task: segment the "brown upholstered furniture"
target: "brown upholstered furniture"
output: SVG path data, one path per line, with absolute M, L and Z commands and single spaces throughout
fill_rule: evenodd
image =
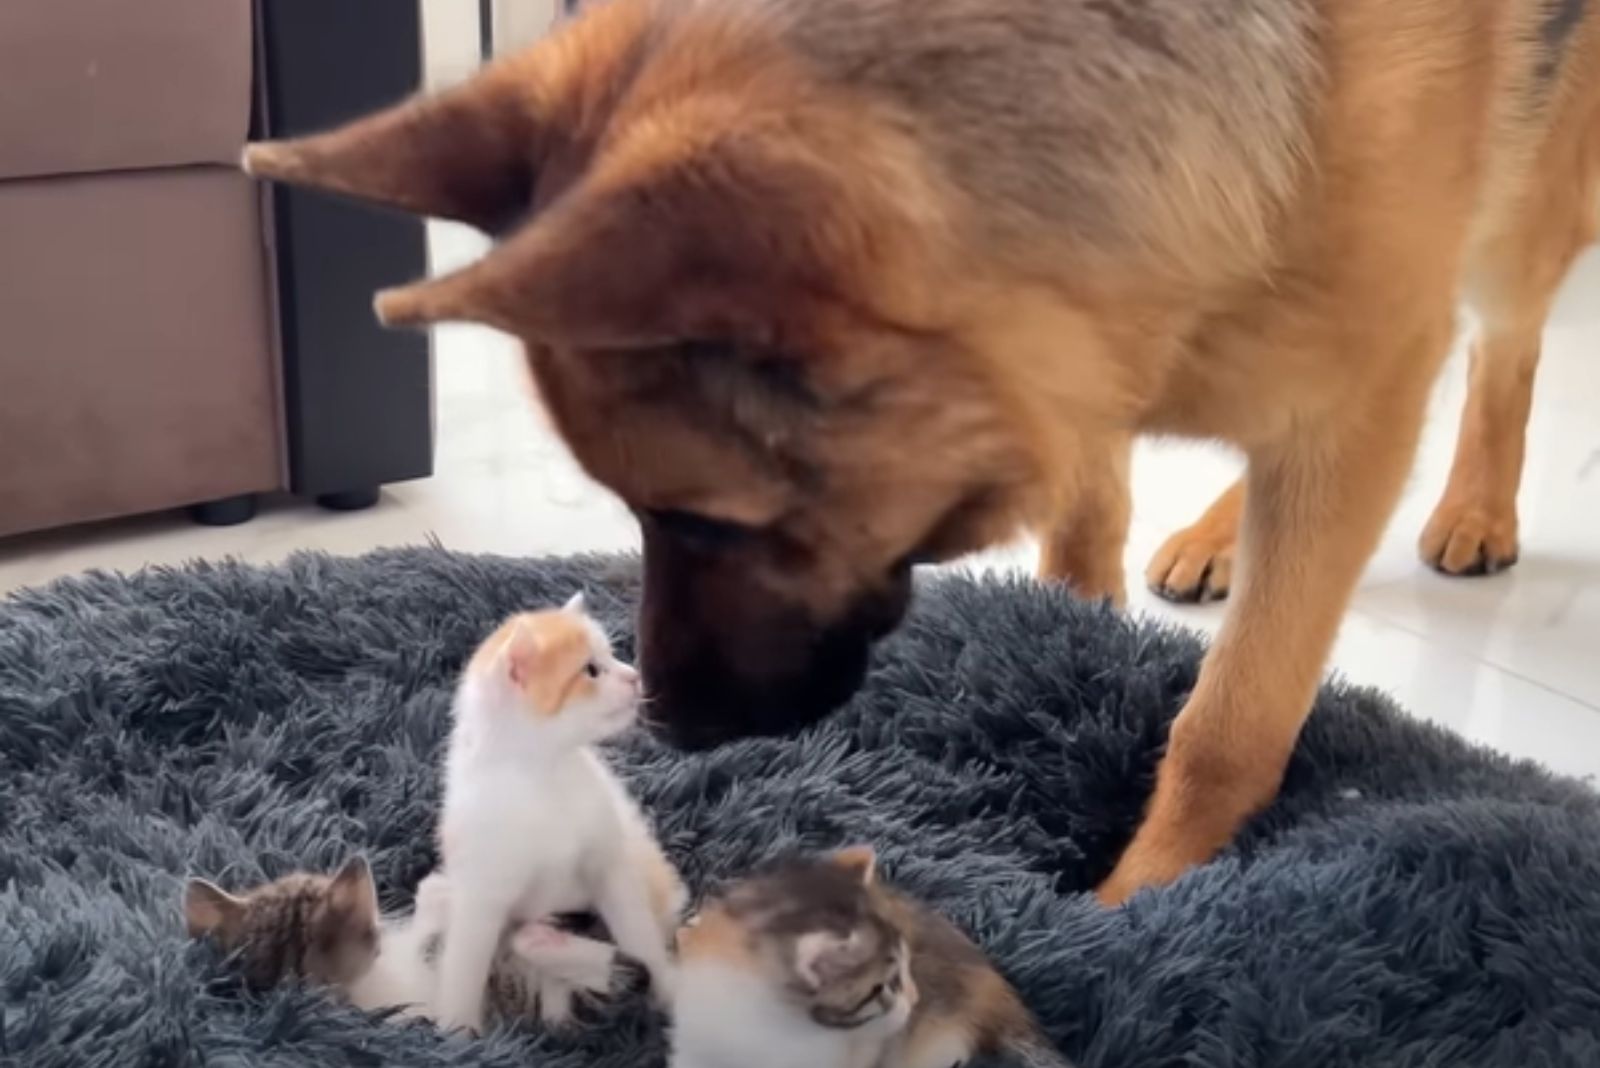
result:
M 408 91 L 420 80 L 415 10 L 401 3 L 368 15 L 365 46 L 381 51 L 364 79 L 362 60 L 336 38 L 359 27 L 334 15 L 331 43 L 316 23 L 322 0 L 268 0 L 259 13 L 247 0 L 6 0 L 0 4 L 0 535 L 160 509 L 223 502 L 201 517 L 246 518 L 254 493 L 290 489 L 343 505 L 373 500 L 379 483 L 427 474 L 431 468 L 431 403 L 426 339 L 377 332 L 366 296 L 378 285 L 422 272 L 426 260 L 420 225 L 341 203 L 297 201 L 260 189 L 234 166 L 251 133 L 296 132 L 284 124 L 321 125 Z M 274 118 L 276 70 L 305 79 Z M 310 221 L 312 232 L 290 233 L 297 219 Z

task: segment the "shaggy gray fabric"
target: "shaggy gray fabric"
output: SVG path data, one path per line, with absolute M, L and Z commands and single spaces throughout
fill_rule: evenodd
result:
M 1105 873 L 1133 823 L 1168 721 L 1192 682 L 1200 646 L 1190 637 L 1113 616 L 1030 585 L 949 580 L 925 587 L 910 622 L 883 650 L 867 688 L 846 710 L 800 740 L 756 741 L 689 758 L 637 736 L 614 754 L 693 885 L 733 874 L 791 847 L 874 841 L 892 878 L 945 909 L 990 948 L 1062 1046 L 1085 1067 L 1600 1065 L 1600 803 L 1588 789 L 1472 748 L 1397 713 L 1374 693 L 1325 689 L 1289 773 L 1283 799 L 1220 862 L 1119 912 L 1102 911 L 1082 892 Z M 523 562 L 415 549 L 345 561 L 305 555 L 275 570 L 216 565 L 69 580 L 0 605 L 0 1062 L 22 1065 L 613 1066 L 659 1064 L 663 1039 L 638 997 L 599 1010 L 571 1035 L 540 1035 L 531 1026 L 476 1041 L 378 1023 L 304 988 L 246 997 L 206 948 L 185 945 L 177 911 L 181 876 L 192 871 L 238 885 L 368 852 L 390 907 L 400 907 L 433 860 L 429 837 L 451 681 L 475 643 L 507 612 L 556 602 L 583 586 L 600 615 L 623 633 L 637 580 L 631 560 Z

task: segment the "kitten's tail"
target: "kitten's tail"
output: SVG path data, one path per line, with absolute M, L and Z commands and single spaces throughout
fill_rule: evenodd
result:
M 1058 1052 L 1044 1035 L 1037 1034 L 1010 1044 L 995 1068 L 1074 1068 L 1073 1064 Z

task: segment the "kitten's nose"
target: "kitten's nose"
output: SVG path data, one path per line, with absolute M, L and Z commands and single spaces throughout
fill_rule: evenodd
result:
M 619 677 L 625 682 L 637 690 L 640 684 L 640 676 L 638 671 L 630 665 L 618 663 L 617 668 Z

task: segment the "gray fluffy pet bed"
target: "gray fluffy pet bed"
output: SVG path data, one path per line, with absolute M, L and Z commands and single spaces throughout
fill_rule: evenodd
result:
M 1119 912 L 1102 911 L 1085 893 L 1108 869 L 1135 820 L 1168 722 L 1193 680 L 1200 647 L 1193 638 L 1078 604 L 1025 583 L 929 582 L 907 626 L 882 649 L 868 686 L 846 710 L 798 740 L 757 741 L 686 757 L 639 736 L 618 747 L 614 758 L 660 826 L 665 844 L 697 888 L 792 847 L 873 841 L 893 879 L 940 906 L 985 943 L 1067 1053 L 1086 1067 L 1248 1066 L 1600 1066 L 1600 802 L 1588 789 L 1481 751 L 1399 714 L 1372 692 L 1326 688 L 1291 767 L 1282 800 L 1218 863 Z M 660 1064 L 664 1040 L 637 996 L 597 1009 L 571 1035 L 540 1035 L 531 1025 L 475 1041 L 376 1022 L 304 988 L 247 997 L 206 948 L 185 944 L 177 909 L 181 876 L 196 871 L 238 886 L 300 866 L 329 868 L 354 849 L 370 854 L 388 907 L 401 908 L 433 859 L 430 838 L 451 681 L 474 645 L 505 614 L 587 589 L 596 612 L 624 635 L 637 580 L 631 560 L 515 561 L 416 549 L 345 560 L 304 555 L 277 569 L 214 565 L 70 580 L 0 602 L 0 1063 L 22 1065 L 623 1066 Z

